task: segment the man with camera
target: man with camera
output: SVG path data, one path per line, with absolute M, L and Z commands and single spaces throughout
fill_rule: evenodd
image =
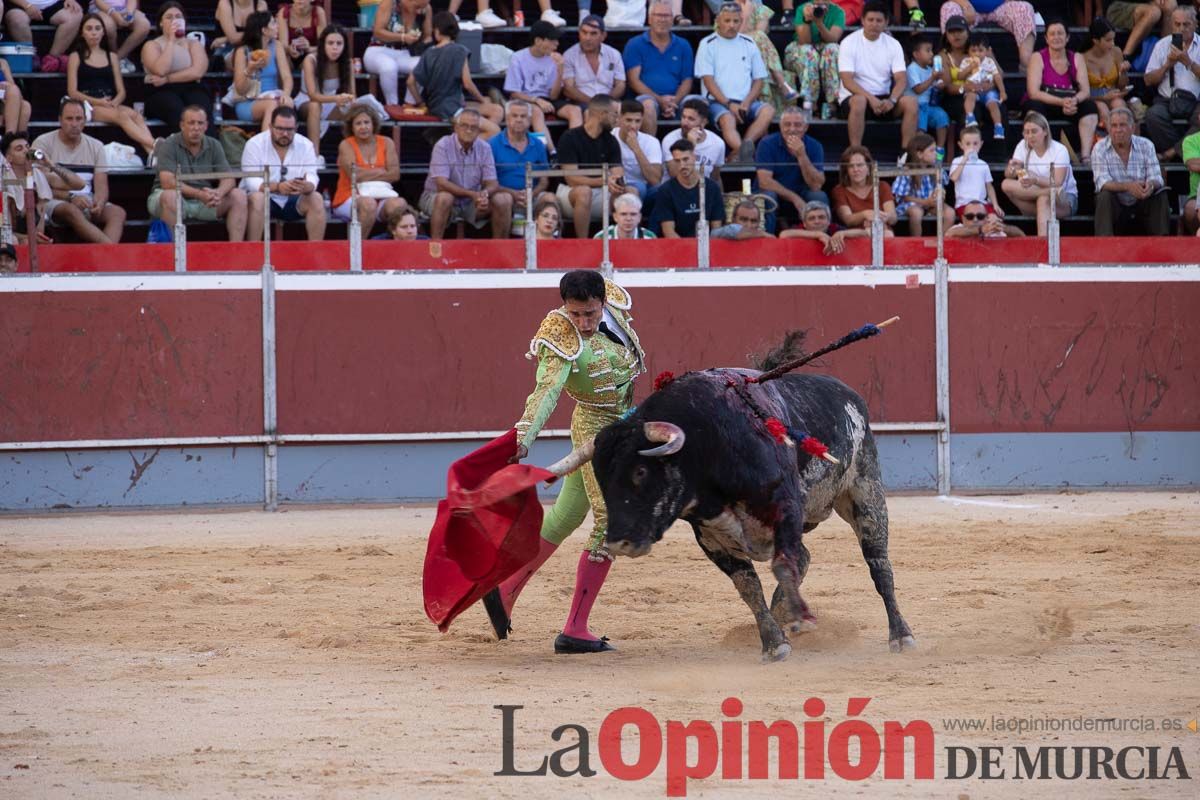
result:
M 1177 157 L 1181 137 L 1173 124 L 1173 118 L 1189 118 L 1200 94 L 1200 39 L 1196 38 L 1197 19 L 1195 7 L 1177 7 L 1172 13 L 1173 36 L 1159 40 L 1154 47 L 1144 75 L 1146 86 L 1157 87 L 1157 94 L 1145 120 L 1146 131 L 1161 159 L 1167 161 Z
M 47 179 L 57 201 L 49 214 L 52 224 L 70 228 L 86 243 L 116 243 L 120 241 L 126 218 L 124 208 L 108 202 L 109 193 L 106 163 L 103 144 L 96 139 L 83 133 L 86 117 L 83 103 L 65 97 L 60 105 L 60 129 L 42 134 L 32 143 L 35 163 L 45 163 L 48 171 Z M 46 158 L 37 159 L 39 152 Z

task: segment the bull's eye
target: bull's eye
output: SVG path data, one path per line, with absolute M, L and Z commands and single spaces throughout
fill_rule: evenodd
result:
M 644 464 L 640 464 L 635 467 L 632 476 L 632 482 L 635 486 L 639 486 L 644 481 L 648 475 L 648 469 Z

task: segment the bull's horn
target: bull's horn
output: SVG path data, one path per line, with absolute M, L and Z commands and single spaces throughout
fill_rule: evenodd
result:
M 593 458 L 595 445 L 593 439 L 572 450 L 569 454 L 559 461 L 549 466 L 547 470 L 560 477 L 566 476 L 578 469 Z
M 677 426 L 671 423 L 658 421 L 644 422 L 644 434 L 649 441 L 662 443 L 657 447 L 639 451 L 639 455 L 650 457 L 659 457 L 674 454 L 682 448 L 685 442 L 685 433 Z

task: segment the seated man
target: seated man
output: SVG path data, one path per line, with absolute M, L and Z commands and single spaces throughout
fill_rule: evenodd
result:
M 684 101 L 683 109 L 680 113 L 680 127 L 665 136 L 662 143 L 662 153 L 667 175 L 663 178 L 675 177 L 675 165 L 670 156 L 670 148 L 678 140 L 685 137 L 693 143 L 696 162 L 705 177 L 720 183 L 720 167 L 725 164 L 725 144 L 720 137 L 707 129 L 709 118 L 709 103 L 701 98 L 692 97 Z
M 671 146 L 671 154 L 677 165 L 676 175 L 661 186 L 655 197 L 653 226 L 665 238 L 683 238 L 696 236 L 701 210 L 699 195 L 701 180 L 704 180 L 704 217 L 710 229 L 716 229 L 724 223 L 724 203 L 720 186 L 710 179 L 702 179 L 696 168 L 694 148 L 690 140 L 680 139 Z
M 505 104 L 506 128 L 488 140 L 496 167 L 497 178 L 501 191 L 511 196 L 515 215 L 527 216 L 525 183 L 526 165 L 536 170 L 547 170 L 549 160 L 545 144 L 539 138 L 528 135 L 533 114 L 530 104 L 524 100 L 514 99 Z M 548 184 L 548 177 L 542 176 L 533 180 L 533 204 L 537 203 Z
M 822 188 L 826 179 L 823 171 L 824 153 L 821 143 L 807 134 L 810 112 L 793 106 L 786 108 L 780 118 L 780 130 L 763 138 L 756 151 L 758 190 L 775 198 L 780 202 L 790 203 L 797 212 L 797 219 L 806 202 L 817 201 L 828 204 L 830 200 Z M 775 213 L 767 216 L 766 229 L 772 232 L 776 229 Z
M 903 47 L 886 32 L 888 17 L 888 7 L 878 0 L 872 0 L 864 6 L 861 30 L 852 33 L 841 42 L 838 67 L 842 83 L 839 99 L 841 117 L 848 120 L 848 136 L 851 147 L 861 145 L 866 119 L 884 119 L 901 117 L 901 148 L 906 147 L 909 139 L 916 133 L 919 108 L 915 95 L 904 95 L 907 84 L 907 75 Z
M 658 141 L 649 134 L 641 131 L 644 113 L 642 105 L 632 98 L 621 102 L 619 125 L 613 132 L 620 146 L 625 181 L 644 201 L 650 189 L 657 187 L 663 178 L 662 151 Z
M 19 242 L 27 242 L 30 235 L 35 236 L 38 242 L 48 243 L 53 241 L 44 231 L 47 214 L 53 210 L 54 206 L 63 202 L 55 198 L 46 177 L 46 173 L 70 175 L 70 171 L 58 166 L 46 157 L 34 161 L 28 135 L 25 131 L 12 131 L 4 134 L 0 142 L 0 175 L 3 179 L 2 190 L 4 201 L 1 207 Z M 34 192 L 34 207 L 30 210 L 26 204 L 26 192 L 24 188 L 31 179 Z M 33 231 L 29 229 L 29 216 L 32 216 Z
M 529 102 L 533 111 L 532 130 L 546 135 L 548 151 L 553 154 L 554 146 L 545 123 L 546 115 L 557 113 L 572 128 L 582 125 L 582 111 L 563 95 L 564 59 L 558 52 L 560 33 L 557 27 L 543 19 L 532 24 L 530 31 L 530 45 L 514 54 L 509 64 L 503 89 L 512 98 Z
M 615 119 L 615 101 L 607 95 L 596 95 L 589 102 L 583 126 L 566 131 L 560 141 L 559 161 L 563 169 L 593 168 L 608 164 L 608 184 L 610 199 L 627 191 L 633 191 L 625 186 L 620 147 L 615 137 L 611 135 Z M 556 191 L 563 218 L 570 216 L 573 220 L 576 238 L 588 238 L 590 221 L 602 219 L 602 176 L 590 177 L 567 175 Z
M 1192 5 L 1178 7 L 1170 13 L 1174 34 L 1160 39 L 1153 48 L 1143 79 L 1146 87 L 1156 87 L 1156 95 L 1144 121 L 1147 135 L 1166 162 L 1177 157 L 1180 137 L 1173 121 L 1176 116 L 1189 116 L 1200 97 L 1200 38 L 1197 34 L 1197 11 Z M 1179 47 L 1175 42 L 1175 36 L 1179 36 Z
M 160 140 L 155 148 L 157 171 L 147 204 L 150 215 L 174 226 L 181 205 L 185 220 L 211 222 L 224 218 L 230 241 L 241 241 L 245 239 L 250 213 L 245 192 L 236 186 L 234 178 L 184 180 L 181 186 L 176 185 L 175 175 L 177 171 L 182 175 L 226 171 L 231 170 L 223 149 L 218 141 L 207 136 L 208 114 L 202 106 L 193 105 L 185 108 L 180 118 L 180 131 Z M 255 229 L 261 230 L 262 222 L 260 218 L 254 222 Z
M 778 238 L 801 238 L 812 239 L 821 242 L 825 256 L 843 253 L 846 240 L 852 238 L 870 238 L 870 231 L 863 228 L 843 229 L 833 222 L 833 216 L 829 205 L 819 201 L 812 201 L 805 204 L 801 213 L 801 225 L 781 232 Z
M 1097 236 L 1133 235 L 1168 236 L 1170 209 L 1160 167 L 1153 143 L 1147 138 L 1134 135 L 1135 122 L 1133 114 L 1126 106 L 1111 109 L 1108 124 L 1109 135 L 1094 147 L 1092 159 L 1094 185 L 1097 193 L 1095 205 L 1095 232 Z
M 955 238 L 970 238 L 993 239 L 1024 237 L 1024 233 L 1017 227 L 1006 224 L 994 214 L 989 214 L 988 205 L 973 199 L 961 208 L 961 222 L 944 231 L 944 237 Z
M 595 234 L 593 238 L 600 239 L 606 236 L 610 239 L 653 239 L 657 238 L 653 232 L 639 226 L 642 219 L 642 202 L 635 193 L 625 193 L 617 196 L 613 202 L 613 216 L 616 221 L 606 229 Z
M 305 137 L 297 137 L 297 118 L 293 107 L 278 106 L 272 111 L 269 129 L 250 138 L 244 147 L 241 165 L 243 171 L 260 172 L 267 167 L 270 173 L 271 220 L 305 221 L 308 241 L 323 241 L 326 227 L 326 211 L 323 198 L 318 192 L 319 183 L 316 152 L 310 140 Z M 249 209 L 248 239 L 261 241 L 265 220 L 265 200 L 262 191 L 263 178 L 243 178 L 242 187 L 248 194 Z
M 656 136 L 658 118 L 675 119 L 680 112 L 683 101 L 692 92 L 694 56 L 691 46 L 687 41 L 671 32 L 673 16 L 671 4 L 665 0 L 652 0 L 648 12 L 648 30 L 630 39 L 624 48 L 623 57 L 628 85 L 636 94 L 636 99 L 644 108 L 642 131 Z
M 582 19 L 578 30 L 579 42 L 568 49 L 563 56 L 563 94 L 580 109 L 585 108 L 594 96 L 603 95 L 618 99 L 624 96 L 626 85 L 624 64 L 618 51 L 603 43 L 606 36 L 605 24 L 602 18 L 590 13 Z M 569 123 L 571 128 L 581 123 Z
M 716 24 L 717 32 L 703 39 L 699 46 L 696 58 L 695 72 L 711 102 L 710 112 L 732 154 L 730 161 L 749 162 L 753 160 L 755 143 L 767 132 L 774 115 L 774 108 L 758 99 L 768 73 L 760 51 L 753 40 L 739 32 L 742 22 L 742 10 L 737 3 L 728 2 L 721 5 Z M 748 124 L 744 136 L 739 131 L 740 124 Z
M 455 119 L 453 132 L 439 139 L 432 151 L 430 168 L 419 203 L 421 211 L 430 217 L 430 239 L 442 240 L 448 223 L 462 221 L 479 228 L 490 218 L 493 238 L 507 238 L 510 234 L 512 214 L 512 196 L 500 189 L 491 147 L 479 138 L 480 114 L 472 109 L 462 109 Z
M 740 201 L 734 208 L 732 214 L 732 222 L 717 228 L 711 234 L 712 238 L 739 240 L 763 238 L 774 238 L 773 234 L 763 230 L 761 213 L 757 203 L 753 199 L 747 198 Z
M 104 145 L 96 139 L 83 133 L 86 118 L 83 103 L 65 97 L 60 106 L 59 119 L 60 129 L 42 134 L 33 143 L 33 148 L 46 154 L 60 168 L 46 176 L 56 199 L 62 201 L 54 204 L 49 216 L 52 224 L 71 228 L 85 243 L 116 243 L 120 241 L 126 218 L 124 208 L 108 202 L 109 190 Z

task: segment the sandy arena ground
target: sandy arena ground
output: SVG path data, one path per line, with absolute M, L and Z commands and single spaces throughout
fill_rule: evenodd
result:
M 293 509 L 277 514 L 239 511 L 0 518 L 0 798 L 664 797 L 666 764 L 643 782 L 620 782 L 603 772 L 596 750 L 600 722 L 614 708 L 639 704 L 665 720 L 722 720 L 720 701 L 734 695 L 746 704 L 742 719 L 804 721 L 803 700 L 819 696 L 829 705 L 827 731 L 844 719 L 848 696 L 872 697 L 864 720 L 929 720 L 937 734 L 937 781 L 850 781 L 691 781 L 688 796 L 1123 797 L 1200 795 L 1200 735 L 1188 731 L 1031 734 L 947 732 L 943 720 L 958 717 L 1196 718 L 1199 713 L 1200 494 L 1167 492 L 891 499 L 892 551 L 900 604 L 921 645 L 914 654 L 888 654 L 884 613 L 848 527 L 835 518 L 806 538 L 814 556 L 804 593 L 821 620 L 819 630 L 793 637 L 795 652 L 784 664 L 760 665 L 756 631 L 732 584 L 705 559 L 686 528 L 678 524 L 647 559 L 617 562 L 593 618 L 593 629 L 611 636 L 621 652 L 594 657 L 554 657 L 550 646 L 569 604 L 577 547 L 554 557 L 522 597 L 509 642 L 494 642 L 481 608 L 470 609 L 444 636 L 423 616 L 420 577 L 431 508 Z M 1039 744 L 1180 746 L 1192 781 L 946 781 L 945 746 Z M 501 719 L 496 704 L 517 704 L 516 766 L 527 770 L 558 747 L 549 732 L 567 722 L 589 730 L 594 778 L 501 777 Z

